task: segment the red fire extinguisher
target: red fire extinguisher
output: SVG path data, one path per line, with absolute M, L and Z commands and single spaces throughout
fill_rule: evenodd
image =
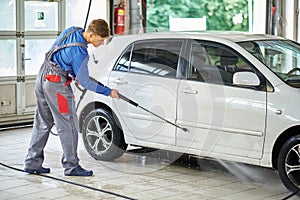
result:
M 120 3 L 116 9 L 115 7 L 115 34 L 122 34 L 124 32 L 125 24 L 125 10 L 122 3 Z

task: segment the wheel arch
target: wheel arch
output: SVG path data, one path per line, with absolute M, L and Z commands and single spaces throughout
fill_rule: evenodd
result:
M 80 114 L 79 121 L 79 127 L 83 137 L 83 142 L 86 149 L 89 154 L 96 160 L 111 161 L 122 156 L 124 152 L 126 152 L 128 145 L 125 141 L 124 134 L 119 121 L 116 115 L 111 108 L 107 104 L 100 102 L 91 102 L 85 106 L 82 110 Z M 110 124 L 110 129 L 106 129 L 110 132 L 107 136 L 105 131 L 106 139 L 106 145 L 102 145 L 100 143 L 100 149 L 94 148 L 96 143 L 98 147 L 98 144 L 94 141 L 99 140 L 97 141 L 103 140 L 104 136 L 101 140 L 101 136 L 91 134 L 92 139 L 88 139 L 87 131 L 86 131 L 91 121 L 93 124 L 98 122 L 101 127 L 100 122 L 93 120 L 96 116 L 97 119 L 102 119 L 102 122 Z M 100 130 L 96 130 L 97 133 Z M 93 144 L 89 142 L 94 142 Z M 93 129 L 93 126 L 90 127 Z
M 97 102 L 97 101 L 95 102 L 91 102 L 84 107 L 81 112 L 79 116 L 79 131 L 82 132 L 83 130 L 83 126 L 85 117 L 93 110 L 99 109 L 100 108 L 104 109 L 109 112 L 112 113 L 113 117 L 117 124 L 119 128 L 122 133 L 124 139 L 124 136 L 122 128 L 120 122 L 118 118 L 111 108 L 111 107 L 106 104 L 102 102 Z
M 297 133 L 300 133 L 300 125 L 296 125 L 296 126 L 291 127 L 283 132 L 277 139 L 273 147 L 272 154 L 272 165 L 274 169 L 278 169 L 277 164 L 277 163 L 279 152 L 284 143 L 291 137 L 295 135 L 297 135 Z

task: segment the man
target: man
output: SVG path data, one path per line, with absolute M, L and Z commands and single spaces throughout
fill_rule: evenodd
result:
M 113 98 L 119 98 L 117 90 L 106 87 L 90 79 L 87 66 L 89 58 L 86 45 L 91 44 L 96 47 L 102 45 L 109 35 L 110 30 L 107 22 L 101 19 L 97 19 L 92 21 L 86 31 L 82 30 L 81 28 L 71 27 L 62 32 L 53 45 L 50 51 L 46 55 L 45 60 L 37 76 L 35 92 L 37 100 L 37 104 L 34 121 L 31 140 L 26 158 L 24 171 L 28 173 L 49 173 L 51 169 L 42 167 L 44 159 L 44 148 L 47 142 L 52 125 L 55 123 L 62 147 L 63 151 L 62 164 L 65 169 L 64 174 L 67 176 L 93 176 L 93 171 L 83 169 L 79 164 L 79 160 L 77 156 L 78 136 L 78 119 L 76 114 L 74 96 L 72 89 L 69 84 L 74 79 L 78 80 L 81 85 L 87 89 Z

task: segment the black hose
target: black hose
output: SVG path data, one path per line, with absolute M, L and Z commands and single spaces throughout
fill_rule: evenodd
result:
M 75 85 L 82 93 L 80 97 L 78 104 L 77 102 L 76 111 L 77 111 L 81 101 L 82 101 L 82 100 L 84 96 L 87 91 L 87 89 L 82 89 L 79 87 L 77 82 L 76 81 Z M 84 26 L 83 30 L 85 31 L 89 15 L 91 5 L 92 1 L 93 0 L 90 0 L 89 3 L 88 9 L 86 17 Z
M 298 190 L 287 196 L 280 200 L 286 200 L 296 195 L 300 192 L 300 189 L 298 189 Z
M 100 192 L 115 196 L 120 197 L 125 199 L 134 200 L 136 199 L 130 197 L 119 194 L 105 190 L 92 187 L 78 183 L 71 181 L 55 177 L 47 175 L 34 173 L 33 175 L 36 175 L 51 179 L 62 182 L 74 185 L 85 188 Z M 4 164 L 0 162 L 0 166 L 1 165 L 7 168 L 15 170 L 21 172 L 25 172 L 21 169 L 20 169 Z
M 91 5 L 92 1 L 93 0 L 90 0 L 89 3 L 88 12 L 87 13 L 85 22 L 84 27 L 84 31 L 86 28 L 86 27 L 89 15 Z
M 52 129 L 52 127 L 56 124 L 54 123 L 53 123 L 50 129 L 50 133 L 55 136 L 58 136 L 58 134 L 53 132 Z
M 82 89 L 80 88 L 78 83 L 76 80 L 75 85 L 76 86 L 78 90 L 82 92 L 79 99 L 77 104 L 75 112 L 76 110 L 76 113 L 78 109 L 80 104 L 83 99 L 83 98 L 85 95 L 87 91 L 87 89 L 86 88 Z

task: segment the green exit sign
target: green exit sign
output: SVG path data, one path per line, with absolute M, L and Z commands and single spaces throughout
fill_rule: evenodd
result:
M 37 12 L 37 20 L 44 20 L 44 12 Z

